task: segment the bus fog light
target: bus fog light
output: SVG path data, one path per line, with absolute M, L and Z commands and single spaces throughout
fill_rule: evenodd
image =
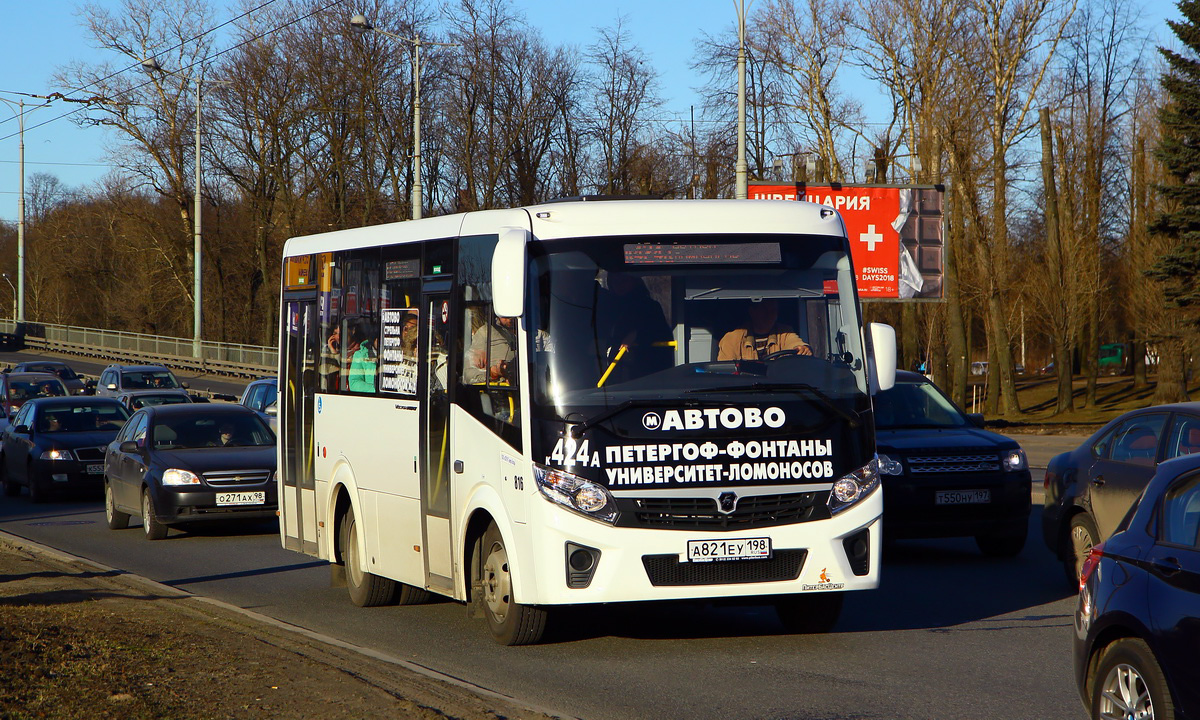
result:
M 858 483 L 849 478 L 842 478 L 835 483 L 833 487 L 833 492 L 834 496 L 839 502 L 846 503 L 852 502 L 858 497 L 860 490 Z

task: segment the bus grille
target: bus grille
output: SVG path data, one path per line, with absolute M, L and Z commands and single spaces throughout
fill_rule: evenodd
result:
M 735 510 L 728 514 L 718 512 L 717 499 L 702 497 L 617 498 L 617 505 L 620 512 L 616 525 L 620 527 L 716 531 L 733 531 L 792 524 L 830 518 L 827 502 L 828 491 L 814 492 L 742 496 L 738 498 Z
M 776 550 L 770 559 L 737 560 L 705 562 L 679 562 L 679 554 L 647 555 L 641 558 L 649 580 L 653 586 L 687 586 L 790 581 L 798 579 L 808 551 L 801 549 Z

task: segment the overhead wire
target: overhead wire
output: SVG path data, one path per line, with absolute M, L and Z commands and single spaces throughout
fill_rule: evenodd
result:
M 282 24 L 246 39 L 236 44 L 194 62 L 178 71 L 190 70 L 199 64 L 210 61 L 313 16 L 345 1 L 346 0 L 333 0 L 305 14 L 300 15 Z M 230 19 L 195 36 L 163 50 L 162 52 L 170 52 L 203 38 L 278 1 L 279 0 L 267 0 L 256 7 Z M 72 92 L 84 91 L 114 77 L 131 70 L 139 70 L 143 67 L 139 63 L 114 72 Z M 70 116 L 87 108 L 79 107 L 26 128 L 26 132 L 36 129 Z M 128 93 L 148 85 L 150 80 L 123 91 Z M 8 140 L 20 133 L 12 133 L 0 137 L 0 141 Z M 10 91 L 0 91 L 36 97 L 28 93 L 14 93 Z M 0 125 L 13 119 L 0 120 Z

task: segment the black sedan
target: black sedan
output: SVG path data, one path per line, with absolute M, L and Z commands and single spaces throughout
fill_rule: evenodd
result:
M 54 374 L 61 380 L 71 394 L 87 394 L 88 387 L 84 379 L 77 374 L 69 365 L 60 361 L 32 361 L 19 363 L 10 370 L 15 373 L 26 372 L 33 372 Z
M 147 406 L 134 414 L 107 450 L 104 467 L 106 519 L 111 530 L 126 528 L 131 515 L 140 516 L 147 539 L 165 539 L 169 527 L 216 520 L 274 518 L 277 510 L 275 435 L 252 410 L 236 404 L 188 404 Z
M 1014 556 L 1024 548 L 1031 509 L 1031 478 L 1024 452 L 1016 441 L 982 428 L 982 416 L 965 414 L 925 376 L 912 372 L 898 371 L 894 388 L 881 393 L 874 399 L 878 449 L 884 496 L 884 533 L 891 538 L 973 537 L 985 555 L 1001 557 Z
M 16 496 L 22 486 L 28 486 L 32 502 L 42 502 L 59 493 L 97 492 L 102 488 L 104 455 L 107 446 L 115 437 L 129 417 L 129 412 L 116 400 L 76 396 L 33 399 L 24 403 L 0 437 L 0 476 L 6 496 Z
M 1200 485 L 1200 455 L 1165 461 L 1111 537 L 1092 547 L 1082 569 L 1075 617 L 1074 666 L 1079 694 L 1091 718 L 1143 718 L 1147 719 L 1200 718 Z
M 1200 452 L 1200 403 L 1191 402 L 1150 407 L 1129 412 L 1109 422 L 1073 451 L 1056 456 L 1049 462 L 1044 481 L 1043 537 L 1046 544 L 1062 560 L 1067 579 L 1073 588 L 1077 582 L 1082 564 L 1092 546 L 1110 535 L 1153 476 L 1158 463 L 1180 456 Z

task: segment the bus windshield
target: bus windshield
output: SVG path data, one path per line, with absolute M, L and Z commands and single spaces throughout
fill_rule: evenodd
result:
M 868 407 L 866 369 L 850 262 L 843 238 L 824 236 L 742 236 L 585 238 L 531 244 L 531 294 L 526 328 L 533 361 L 533 411 L 540 419 L 589 424 L 624 408 L 673 399 L 686 402 L 739 404 L 760 401 L 756 393 L 798 396 L 809 409 L 802 424 L 812 428 L 835 420 L 852 418 Z

